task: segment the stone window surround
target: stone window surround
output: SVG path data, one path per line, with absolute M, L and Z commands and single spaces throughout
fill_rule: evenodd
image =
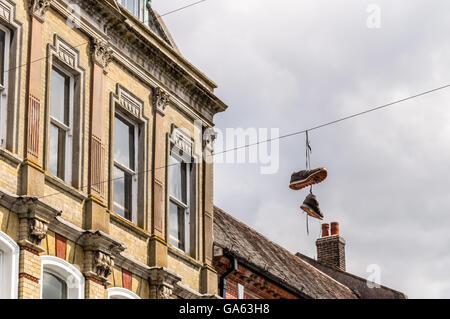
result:
M 122 85 L 117 82 L 116 89 L 116 93 L 111 92 L 110 101 L 110 124 L 109 143 L 110 147 L 109 154 L 109 176 L 113 177 L 114 165 L 114 121 L 117 112 L 123 118 L 136 125 L 141 132 L 140 136 L 136 136 L 137 142 L 137 165 L 136 172 L 144 172 L 148 171 L 148 156 L 148 144 L 149 120 L 144 114 L 144 102 L 134 95 Z M 138 174 L 138 179 L 136 185 L 139 194 L 145 194 L 135 199 L 135 210 L 136 217 L 130 222 L 145 231 L 148 230 L 147 212 L 148 204 L 147 188 L 148 180 L 148 174 Z M 113 196 L 114 192 L 113 185 L 113 180 L 108 184 L 109 192 L 108 209 L 116 216 L 122 218 L 114 212 L 114 200 Z
M 107 289 L 108 297 L 108 299 L 141 299 L 138 295 L 127 289 L 119 287 L 113 287 Z
M 2 253 L 0 257 L 0 271 L 1 269 L 0 278 L 0 299 L 18 299 L 18 287 L 19 265 L 19 256 L 20 252 L 19 247 L 10 237 L 1 231 L 0 232 L 0 250 Z
M 71 155 L 73 159 L 72 166 L 72 183 L 69 184 L 55 176 L 54 182 L 58 181 L 65 186 L 69 186 L 84 192 L 81 188 L 83 185 L 83 154 L 84 144 L 83 140 L 85 107 L 84 98 L 85 71 L 80 65 L 80 52 L 73 47 L 56 34 L 54 36 L 54 44 L 48 44 L 47 68 L 47 76 L 46 80 L 47 84 L 44 134 L 45 138 L 44 149 L 44 168 L 48 173 L 49 157 L 48 151 L 49 143 L 50 116 L 51 98 L 51 80 L 52 68 L 56 66 L 56 68 L 73 77 L 74 85 L 72 115 L 72 130 L 73 134 Z
M 84 299 L 85 287 L 85 279 L 83 275 L 78 268 L 62 259 L 54 256 L 45 255 L 41 257 L 42 264 L 41 269 L 41 278 L 39 283 L 41 287 L 41 299 L 42 297 L 42 289 L 43 285 L 42 280 L 44 271 L 51 273 L 63 280 L 67 282 L 67 299 Z
M 167 134 L 166 143 L 166 163 L 169 163 L 172 148 L 175 148 L 179 150 L 183 149 L 183 155 L 180 157 L 191 161 L 192 164 L 191 186 L 194 190 L 195 196 L 191 200 L 191 205 L 190 214 L 191 218 L 190 241 L 190 252 L 186 252 L 170 245 L 171 248 L 189 257 L 196 259 L 200 258 L 200 247 L 199 243 L 200 239 L 199 230 L 199 221 L 200 209 L 199 205 L 200 187 L 200 169 L 199 165 L 200 161 L 195 149 L 195 144 L 193 139 L 183 130 L 172 124 L 171 134 Z M 165 207 L 166 233 L 166 242 L 169 243 L 169 229 L 170 200 L 171 198 L 169 188 L 169 167 L 166 167 L 165 172 L 166 178 L 166 203 Z
M 8 29 L 10 33 L 9 60 L 10 69 L 7 75 L 8 79 L 7 96 L 9 97 L 7 100 L 7 107 L 6 145 L 4 148 L 13 153 L 17 153 L 19 149 L 18 128 L 19 104 L 20 106 L 20 92 L 19 88 L 20 84 L 20 72 L 21 68 L 13 68 L 17 65 L 21 65 L 22 39 L 22 24 L 16 20 L 16 4 L 13 3 L 7 0 L 0 0 L 0 23 L 3 27 Z

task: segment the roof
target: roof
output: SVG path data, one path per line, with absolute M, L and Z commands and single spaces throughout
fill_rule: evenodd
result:
M 321 263 L 320 262 L 297 252 L 296 256 L 309 263 L 316 268 L 320 270 L 349 288 L 354 291 L 357 296 L 362 299 L 407 299 L 406 295 L 402 293 L 392 289 L 384 286 L 380 286 L 379 288 L 369 288 L 367 284 L 367 280 L 339 269 L 330 267 Z
M 182 54 L 181 53 L 174 40 L 174 39 L 171 34 L 159 13 L 154 9 L 150 9 L 152 10 L 149 10 L 149 18 L 148 25 L 150 29 L 160 37 L 176 51 L 178 52 L 176 53 Z
M 284 248 L 268 239 L 243 223 L 239 221 L 219 208 L 215 207 L 214 214 L 214 244 L 224 249 L 236 257 L 240 263 L 244 264 L 248 267 L 266 276 L 273 281 L 303 297 L 318 299 L 353 299 L 358 298 L 351 290 L 332 278 L 296 256 Z

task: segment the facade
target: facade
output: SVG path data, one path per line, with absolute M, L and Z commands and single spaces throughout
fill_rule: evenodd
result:
M 183 58 L 159 16 L 142 0 L 0 0 L 1 99 L 0 106 L 0 291 L 2 298 L 73 298 L 77 299 L 132 298 L 215 298 L 217 291 L 217 273 L 213 266 L 213 166 L 203 155 L 210 155 L 212 150 L 214 115 L 227 107 L 214 94 L 215 84 Z
M 367 280 L 345 272 L 345 240 L 339 235 L 339 223 L 331 223 L 331 235 L 329 224 L 323 224 L 322 231 L 322 237 L 316 240 L 318 261 L 298 253 L 295 255 L 265 237 L 215 206 L 214 221 L 214 263 L 219 276 L 219 296 L 228 299 L 377 299 L 403 299 L 408 298 L 402 293 L 383 286 L 370 288 L 367 284 Z

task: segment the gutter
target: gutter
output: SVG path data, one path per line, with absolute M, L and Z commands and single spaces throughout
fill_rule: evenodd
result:
M 238 270 L 238 262 L 236 258 L 234 256 L 230 255 L 226 255 L 227 258 L 229 258 L 232 264 L 232 267 L 220 277 L 219 284 L 220 296 L 225 299 L 226 299 L 227 282 L 227 278 L 233 274 L 234 272 Z

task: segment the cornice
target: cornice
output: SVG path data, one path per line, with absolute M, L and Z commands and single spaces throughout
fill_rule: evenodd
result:
M 85 13 L 77 22 L 81 30 L 93 38 L 103 37 L 104 41 L 108 41 L 112 51 L 112 59 L 124 66 L 154 88 L 161 87 L 171 95 L 171 99 L 177 107 L 184 108 L 183 104 L 189 108 L 209 123 L 213 124 L 213 115 L 226 110 L 227 106 L 214 95 L 213 91 L 217 86 L 202 73 L 182 57 L 179 53 L 147 27 L 125 10 L 119 11 L 113 4 L 112 0 L 74 0 L 72 4 L 80 6 Z M 71 14 L 67 7 L 67 0 L 53 0 L 51 6 L 67 17 Z M 185 113 L 191 113 L 189 109 Z

